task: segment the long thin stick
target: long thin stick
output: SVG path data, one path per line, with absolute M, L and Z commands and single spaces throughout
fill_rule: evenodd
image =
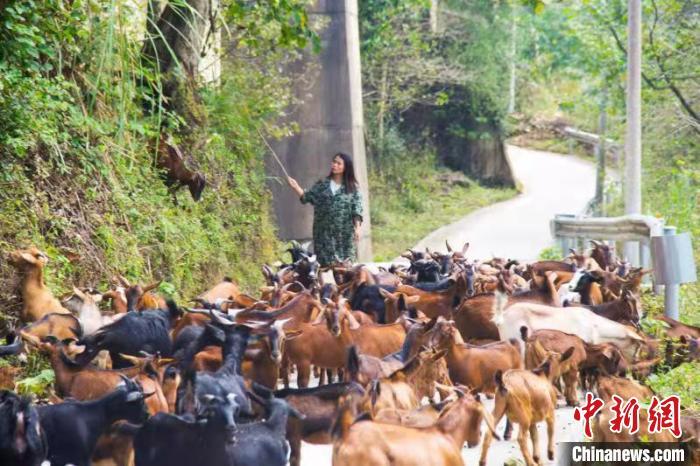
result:
M 257 130 L 260 136 L 266 145 L 268 147 L 274 158 L 282 170 L 285 176 L 289 178 L 289 175 L 287 171 L 275 152 L 271 146 L 265 138 L 259 128 L 257 128 Z

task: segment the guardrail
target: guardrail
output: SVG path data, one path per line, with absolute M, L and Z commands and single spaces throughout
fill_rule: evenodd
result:
M 654 271 L 655 283 L 654 290 L 657 294 L 660 290 L 659 284 L 664 284 L 665 304 L 665 315 L 675 319 L 679 318 L 679 284 L 696 281 L 696 274 L 692 251 L 691 240 L 688 234 L 676 234 L 676 228 L 664 225 L 664 220 L 649 216 L 635 215 L 616 217 L 589 217 L 564 214 L 560 214 L 550 221 L 551 234 L 558 242 L 564 254 L 571 248 L 577 249 L 586 247 L 589 240 L 633 242 L 639 242 L 641 264 L 631 264 L 636 266 L 641 265 L 646 268 L 651 267 L 652 258 L 650 251 L 653 242 L 655 260 L 658 264 Z

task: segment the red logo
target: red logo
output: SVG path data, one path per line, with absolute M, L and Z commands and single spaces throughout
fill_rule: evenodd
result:
M 652 396 L 650 405 L 647 410 L 648 418 L 648 430 L 650 434 L 658 433 L 668 429 L 676 438 L 680 438 L 682 433 L 680 423 L 680 397 L 674 394 L 660 401 L 656 396 Z M 640 411 L 641 407 L 639 401 L 633 397 L 626 401 L 617 395 L 612 395 L 612 402 L 609 406 L 610 411 L 615 415 L 609 422 L 609 426 L 612 433 L 621 433 L 623 428 L 627 429 L 631 435 L 640 431 Z M 585 403 L 581 407 L 577 407 L 574 412 L 574 420 L 584 422 L 584 435 L 588 438 L 592 438 L 591 418 L 597 415 L 605 404 L 603 400 L 596 397 L 591 393 L 587 391 Z
M 614 403 L 610 408 L 615 416 L 609 423 L 611 432 L 616 433 L 620 433 L 623 426 L 628 429 L 630 434 L 634 434 L 638 432 L 639 428 L 639 411 L 640 407 L 637 399 L 633 397 L 626 402 L 623 407 L 623 398 L 613 394 L 612 399 Z
M 649 433 L 658 433 L 667 428 L 677 439 L 681 436 L 680 419 L 680 399 L 676 394 L 659 401 L 656 395 L 652 397 L 650 406 L 648 410 L 649 418 Z
M 592 438 L 592 433 L 590 419 L 598 413 L 605 403 L 601 399 L 594 397 L 592 393 L 588 392 L 586 394 L 586 401 L 583 407 L 576 407 L 574 413 L 574 420 L 580 421 L 583 417 L 584 423 L 584 433 L 587 438 Z

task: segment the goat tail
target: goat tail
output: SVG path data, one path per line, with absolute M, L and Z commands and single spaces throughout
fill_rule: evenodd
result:
M 354 421 L 354 417 L 351 404 L 348 400 L 342 400 L 344 401 L 339 408 L 338 413 L 331 430 L 331 437 L 334 441 L 341 442 L 345 440 Z
M 494 375 L 494 380 L 497 386 L 499 393 L 500 391 L 503 395 L 507 391 L 504 383 L 503 376 L 503 371 L 498 369 Z
M 347 368 L 348 372 L 349 380 L 354 382 L 358 382 L 358 378 L 360 370 L 360 362 L 359 353 L 356 345 L 351 345 L 348 351 L 347 362 Z
M 169 313 L 171 319 L 175 319 L 181 316 L 182 315 L 182 311 L 178 308 L 177 303 L 172 299 L 167 299 L 166 301 L 167 309 Z
M 528 330 L 527 326 L 522 326 L 521 325 L 520 330 L 521 339 L 526 342 L 528 338 Z
M 495 292 L 495 297 L 492 309 L 493 311 L 493 316 L 492 321 L 497 325 L 501 324 L 504 319 L 504 311 L 506 307 L 508 300 L 508 295 L 502 292 L 497 289 Z

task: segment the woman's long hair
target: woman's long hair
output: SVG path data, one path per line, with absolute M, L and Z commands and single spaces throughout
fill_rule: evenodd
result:
M 347 154 L 342 152 L 338 152 L 332 158 L 339 157 L 343 160 L 344 164 L 343 183 L 345 187 L 345 191 L 348 193 L 354 193 L 358 186 L 358 183 L 355 176 L 354 169 L 354 165 L 351 157 Z M 332 169 L 327 178 L 332 178 Z

